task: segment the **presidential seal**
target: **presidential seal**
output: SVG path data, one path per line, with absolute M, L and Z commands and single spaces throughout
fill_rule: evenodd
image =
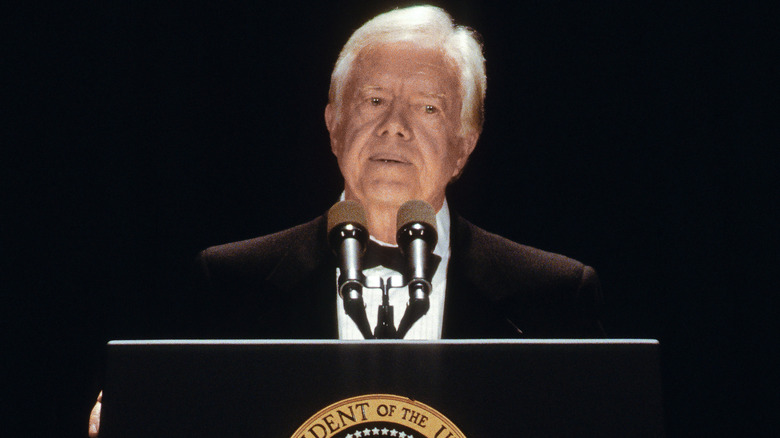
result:
M 434 409 L 418 401 L 396 395 L 380 394 L 370 394 L 350 398 L 334 403 L 315 414 L 296 430 L 291 438 L 370 438 L 374 437 L 401 438 L 465 438 L 462 432 L 448 419 Z

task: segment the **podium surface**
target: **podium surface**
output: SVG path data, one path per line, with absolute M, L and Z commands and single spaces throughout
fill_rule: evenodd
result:
M 109 345 L 100 437 L 239 437 L 366 438 L 370 436 L 391 436 L 403 438 L 514 437 L 614 436 L 663 437 L 663 415 L 657 340 L 472 340 L 428 342 L 394 341 L 111 341 Z

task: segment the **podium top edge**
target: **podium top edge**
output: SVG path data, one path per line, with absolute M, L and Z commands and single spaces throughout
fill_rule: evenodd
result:
M 107 343 L 111 346 L 134 345 L 268 345 L 345 345 L 370 344 L 375 345 L 380 344 L 417 345 L 421 344 L 438 345 L 533 345 L 537 344 L 558 345 L 587 344 L 591 345 L 604 344 L 645 344 L 658 345 L 659 341 L 655 339 L 633 339 L 611 338 L 609 339 L 487 339 L 437 340 L 433 341 L 423 340 L 358 340 L 354 341 L 338 340 L 310 340 L 288 339 L 258 340 L 250 339 L 184 339 L 120 340 L 112 340 Z

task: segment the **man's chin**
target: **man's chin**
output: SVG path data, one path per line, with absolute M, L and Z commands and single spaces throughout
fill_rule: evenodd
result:
M 413 199 L 420 199 L 420 195 L 406 185 L 398 183 L 385 183 L 381 184 L 373 184 L 365 190 L 365 194 L 360 201 L 367 208 L 391 208 L 398 209 L 404 203 Z

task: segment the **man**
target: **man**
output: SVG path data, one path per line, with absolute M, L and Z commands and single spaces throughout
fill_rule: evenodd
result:
M 395 244 L 396 215 L 401 204 L 412 199 L 425 200 L 436 210 L 440 241 L 434 253 L 442 258 L 434 277 L 430 311 L 413 326 L 406 339 L 513 337 L 591 337 L 603 334 L 598 319 L 599 288 L 594 270 L 573 260 L 517 244 L 475 227 L 450 210 L 445 199 L 446 186 L 459 176 L 476 144 L 482 128 L 486 78 L 481 47 L 470 29 L 453 25 L 451 17 L 439 8 L 423 6 L 395 10 L 375 17 L 353 33 L 343 49 L 333 71 L 325 119 L 332 148 L 345 182 L 343 198 L 360 202 L 365 207 L 369 234 L 380 245 Z M 206 288 L 204 298 L 211 301 L 200 325 L 205 336 L 263 338 L 320 338 L 363 339 L 352 320 L 346 316 L 336 289 L 336 260 L 327 244 L 324 216 L 311 222 L 277 234 L 206 249 L 199 258 Z M 375 327 L 380 291 L 369 289 L 364 291 L 371 328 Z M 396 326 L 409 298 L 404 290 L 392 290 Z M 384 265 L 364 271 L 367 277 L 387 277 L 397 273 Z
M 404 202 L 414 199 L 424 200 L 435 209 L 439 240 L 434 253 L 442 258 L 433 276 L 430 309 L 412 328 L 405 339 L 541 337 L 595 337 L 603 334 L 599 320 L 600 291 L 594 269 L 568 258 L 520 245 L 475 227 L 449 209 L 445 196 L 446 186 L 460 175 L 481 134 L 486 81 L 483 54 L 472 30 L 453 25 L 451 17 L 439 8 L 421 6 L 395 10 L 375 17 L 353 33 L 343 49 L 334 68 L 325 115 L 331 146 L 345 181 L 343 198 L 360 202 L 365 207 L 368 230 L 376 245 L 395 245 L 397 211 Z M 199 256 L 201 294 L 187 312 L 192 325 L 189 336 L 220 338 L 320 338 L 363 339 L 354 322 L 346 315 L 337 290 L 337 263 L 327 239 L 325 216 L 276 234 L 205 249 Z M 373 328 L 380 298 L 377 290 L 365 289 L 367 314 Z M 409 296 L 401 289 L 392 291 L 397 325 Z M 367 277 L 389 277 L 399 272 L 381 264 L 364 270 Z M 96 435 L 99 422 L 99 402 L 90 420 L 90 435 Z

